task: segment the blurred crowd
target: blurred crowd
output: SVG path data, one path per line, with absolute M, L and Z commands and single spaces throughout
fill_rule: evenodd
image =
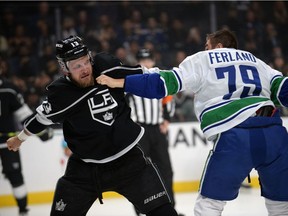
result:
M 239 48 L 249 51 L 286 75 L 288 74 L 288 41 L 286 37 L 288 33 L 288 2 L 282 1 L 227 1 L 223 2 L 197 1 L 124 1 L 56 1 L 0 2 L 0 69 L 1 75 L 13 81 L 22 91 L 29 106 L 33 109 L 43 100 L 45 88 L 52 80 L 61 75 L 55 55 L 55 44 L 57 40 L 73 35 L 79 35 L 84 39 L 93 53 L 106 52 L 116 55 L 123 63 L 133 65 L 137 63 L 135 56 L 138 50 L 143 47 L 152 50 L 156 59 L 157 66 L 168 69 L 179 64 L 185 57 L 204 49 L 206 34 L 214 31 L 212 23 L 216 24 L 216 28 L 228 28 L 236 32 L 239 42 Z M 174 121 L 192 121 L 196 119 L 193 109 L 193 95 L 187 91 L 175 95 L 176 109 Z M 287 110 L 283 109 L 282 115 L 288 115 Z

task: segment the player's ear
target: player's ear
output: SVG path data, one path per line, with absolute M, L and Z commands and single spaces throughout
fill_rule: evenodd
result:
M 69 72 L 64 72 L 64 75 L 70 78 L 71 78 L 71 73 Z
M 218 43 L 215 48 L 224 48 L 223 44 L 222 43 Z
M 70 72 L 66 70 L 61 70 L 61 73 L 65 75 L 65 76 L 69 76 L 70 74 Z

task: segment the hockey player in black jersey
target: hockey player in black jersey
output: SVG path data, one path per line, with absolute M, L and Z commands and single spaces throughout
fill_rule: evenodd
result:
M 28 211 L 27 204 L 28 197 L 26 185 L 24 179 L 22 172 L 22 164 L 20 155 L 19 151 L 13 152 L 9 151 L 6 144 L 6 140 L 10 137 L 16 135 L 21 128 L 23 123 L 32 113 L 32 111 L 25 102 L 23 96 L 17 86 L 2 76 L 1 66 L 0 68 L 0 158 L 2 166 L 2 172 L 7 180 L 9 181 L 12 187 L 12 191 L 18 207 L 19 212 L 19 216 L 28 216 Z M 47 141 L 53 137 L 53 129 L 49 127 L 37 135 L 42 141 Z M 0 168 L 1 171 L 1 165 Z
M 2 171 L 4 175 L 10 183 L 12 187 L 13 194 L 16 200 L 17 205 L 19 210 L 19 215 L 28 215 L 27 202 L 27 191 L 22 172 L 22 165 L 19 152 L 12 152 L 7 149 L 6 141 L 10 136 L 14 136 L 18 130 L 17 125 L 23 121 L 33 113 L 24 101 L 23 97 L 17 87 L 11 83 L 1 77 L 1 68 L 0 70 L 0 157 L 2 165 Z
M 36 110 L 36 114 L 32 116 L 25 122 L 24 129 L 20 134 L 7 140 L 7 145 L 10 150 L 16 151 L 29 135 L 37 133 L 48 125 L 62 122 L 64 138 L 73 153 L 69 159 L 65 174 L 58 181 L 51 210 L 51 215 L 63 215 L 76 216 L 85 215 L 97 197 L 102 204 L 102 193 L 106 191 L 115 191 L 124 196 L 143 213 L 150 216 L 177 216 L 176 212 L 172 206 L 171 201 L 158 171 L 145 155 L 137 143 L 144 133 L 144 129 L 130 119 L 130 109 L 126 103 L 122 89 L 111 89 L 104 85 L 100 85 L 95 82 L 95 78 L 102 73 L 106 73 L 116 78 L 129 74 L 142 73 L 141 66 L 131 67 L 122 65 L 120 61 L 110 55 L 101 53 L 92 58 L 89 50 L 80 37 L 74 36 L 70 37 L 56 43 L 56 56 L 64 75 L 50 84 L 47 88 L 47 99 Z

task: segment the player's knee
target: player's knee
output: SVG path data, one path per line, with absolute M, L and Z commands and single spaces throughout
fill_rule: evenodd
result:
M 178 216 L 177 212 L 176 211 L 171 204 L 171 203 L 167 204 L 166 204 L 156 208 L 156 209 L 153 210 L 148 213 L 147 212 L 147 216 L 164 216 L 162 215 L 169 216 Z

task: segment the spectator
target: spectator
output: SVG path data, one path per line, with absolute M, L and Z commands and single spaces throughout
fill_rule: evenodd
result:
M 37 24 L 38 32 L 36 39 L 37 47 L 38 50 L 37 51 L 38 56 L 41 57 L 44 55 L 45 50 L 49 45 L 51 48 L 51 44 L 54 44 L 56 41 L 56 37 L 53 33 L 49 27 L 48 23 L 43 20 L 39 20 Z
M 69 37 L 71 35 L 77 35 L 77 29 L 76 31 L 75 21 L 74 17 L 69 16 L 65 16 L 63 19 L 62 26 L 62 31 L 61 36 L 64 38 Z
M 3 56 L 7 56 L 8 50 L 8 42 L 6 38 L 2 32 L 1 33 L 1 28 L 0 30 L 0 55 Z
M 265 45 L 262 50 L 263 50 L 263 56 L 265 56 L 266 58 L 264 59 L 268 60 L 272 60 L 268 58 L 267 57 L 274 57 L 272 56 L 271 56 L 271 52 L 273 52 L 274 47 L 277 47 L 281 45 L 281 42 L 278 36 L 278 33 L 275 27 L 275 24 L 271 22 L 268 22 L 265 27 L 265 33 L 263 37 L 263 41 Z
M 51 44 L 47 44 L 44 48 L 43 46 L 43 55 L 39 57 L 39 61 L 40 67 L 39 69 L 41 74 L 43 72 L 45 73 L 52 79 L 59 75 L 58 70 L 58 64 L 54 57 L 54 50 Z
M 140 45 L 142 45 L 143 46 L 146 41 L 149 41 L 154 44 L 155 48 L 160 51 L 163 52 L 167 51 L 168 47 L 167 39 L 162 29 L 158 27 L 158 23 L 156 19 L 154 17 L 150 17 L 147 19 L 147 23 L 146 28 L 143 29 L 140 36 L 139 41 Z
M 188 33 L 188 31 L 184 24 L 182 20 L 175 18 L 172 21 L 172 23 L 168 33 L 169 39 L 169 47 L 170 49 L 175 50 L 185 49 L 185 44 Z
M 29 48 L 33 47 L 32 46 L 32 39 L 27 33 L 27 28 L 26 26 L 22 24 L 19 24 L 15 26 L 15 30 L 13 35 L 8 39 L 9 49 L 9 56 L 13 57 L 17 57 L 19 54 L 20 50 L 22 46 L 26 46 Z
M 16 17 L 15 16 L 16 11 L 11 8 L 8 6 L 4 7 L 6 6 L 2 5 L 2 10 L 3 10 L 1 14 L 0 27 L 1 31 L 7 40 L 9 41 L 10 38 L 13 37 L 15 30 L 15 25 L 16 27 L 19 23 Z
M 191 27 L 189 30 L 189 32 L 186 41 L 185 49 L 187 54 L 190 55 L 202 50 L 203 50 L 204 44 L 203 44 L 201 32 L 199 27 Z

